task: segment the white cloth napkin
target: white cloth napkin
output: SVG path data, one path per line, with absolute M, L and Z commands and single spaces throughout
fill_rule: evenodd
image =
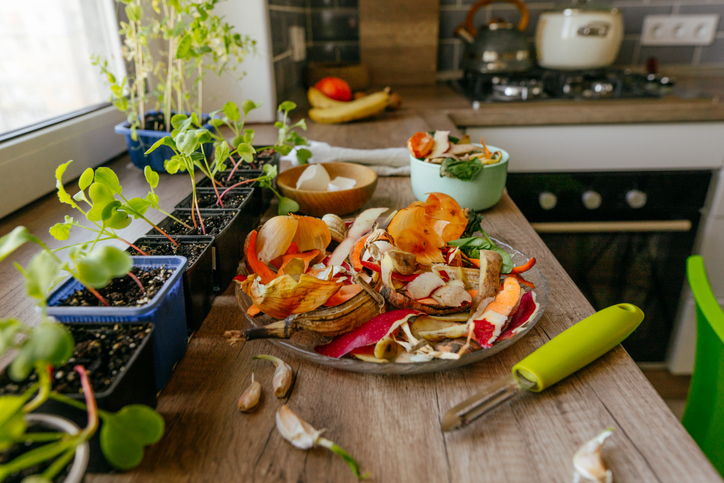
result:
M 309 141 L 309 146 L 300 146 L 312 152 L 312 156 L 308 162 L 313 163 L 340 162 L 350 162 L 365 165 L 372 169 L 380 176 L 410 176 L 410 160 L 407 148 L 365 149 L 355 149 L 335 147 L 323 142 Z M 295 149 L 282 159 L 292 162 L 294 166 L 298 165 Z

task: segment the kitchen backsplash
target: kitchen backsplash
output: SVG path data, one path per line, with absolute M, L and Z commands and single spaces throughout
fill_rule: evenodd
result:
M 611 4 L 621 10 L 624 18 L 625 34 L 617 61 L 617 65 L 642 65 L 651 57 L 656 57 L 661 65 L 724 65 L 724 0 L 620 0 Z M 337 61 L 359 62 L 358 0 L 269 0 L 269 8 L 278 98 L 287 97 L 302 83 L 304 68 L 307 62 Z M 716 38 L 713 44 L 708 46 L 640 46 L 640 38 L 643 20 L 646 15 L 687 14 L 713 14 L 721 15 Z M 464 46 L 451 32 L 462 22 L 474 0 L 441 0 L 438 60 L 438 73 L 441 78 L 453 77 L 457 75 Z M 492 17 L 501 17 L 515 23 L 519 20 L 517 9 L 511 4 L 497 3 L 486 7 L 477 13 L 477 24 L 487 23 Z M 306 60 L 293 61 L 289 29 L 293 25 L 304 29 L 306 41 Z M 527 33 L 532 38 L 540 13 L 556 6 L 555 2 L 536 0 L 526 0 L 531 15 Z

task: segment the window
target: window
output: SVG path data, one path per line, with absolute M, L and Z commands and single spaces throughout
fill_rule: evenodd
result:
M 12 137 L 107 104 L 109 92 L 104 79 L 91 63 L 91 56 L 99 55 L 108 61 L 112 71 L 122 77 L 125 71 L 121 55 L 114 0 L 25 0 L 18 2 L 0 1 L 0 104 L 0 139 Z

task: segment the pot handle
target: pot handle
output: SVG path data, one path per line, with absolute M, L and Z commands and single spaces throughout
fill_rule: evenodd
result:
M 517 27 L 522 32 L 524 32 L 529 22 L 529 14 L 526 4 L 521 0 L 480 0 L 472 6 L 469 11 L 464 22 L 456 28 L 454 34 L 461 37 L 471 43 L 473 39 L 477 34 L 477 30 L 473 24 L 474 17 L 479 9 L 491 3 L 498 2 L 507 2 L 516 5 L 520 11 L 521 17 Z

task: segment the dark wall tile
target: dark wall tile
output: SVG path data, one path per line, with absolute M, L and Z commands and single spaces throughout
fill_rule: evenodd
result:
M 719 14 L 719 22 L 718 26 L 717 31 L 724 31 L 724 4 L 714 5 L 690 5 L 682 4 L 679 8 L 679 14 Z
M 452 71 L 457 70 L 454 60 L 455 44 L 446 42 L 439 44 L 438 50 L 438 54 L 437 69 L 439 72 L 446 71 Z
M 641 46 L 638 62 L 640 64 L 644 64 L 649 57 L 656 57 L 661 64 L 688 64 L 692 63 L 695 46 Z
M 283 12 L 275 10 L 269 10 L 270 21 L 270 25 L 272 45 L 272 52 L 274 56 L 278 55 L 287 50 L 288 38 L 286 19 L 286 12 Z
M 339 55 L 339 59 L 341 62 L 360 63 L 360 49 L 358 44 L 340 44 L 338 47 Z
M 335 1 L 333 0 L 311 0 L 310 5 L 313 8 L 335 7 Z
M 457 0 L 440 0 L 440 5 L 455 5 L 457 4 Z
M 268 0 L 269 5 L 279 5 L 283 6 L 288 5 L 288 0 Z
M 624 34 L 637 34 L 641 33 L 644 19 L 646 15 L 667 15 L 671 13 L 672 9 L 670 6 L 628 6 L 624 7 L 617 7 L 622 13 L 624 25 Z
M 312 37 L 314 41 L 325 40 L 357 40 L 359 36 L 358 25 L 358 16 L 356 12 L 327 10 L 312 11 Z
M 465 20 L 466 12 L 462 10 L 454 10 L 440 9 L 439 32 L 439 38 L 444 39 L 450 39 L 455 38 L 453 33 L 457 26 L 461 24 Z M 481 21 L 485 19 L 485 14 L 481 11 L 477 17 Z M 479 26 L 476 22 L 475 27 Z
M 358 0 L 339 0 L 339 6 L 342 8 L 357 8 L 358 6 Z
M 306 0 L 286 0 L 288 1 L 290 6 L 297 7 L 306 7 Z
M 331 42 L 327 43 L 310 46 L 307 49 L 308 60 L 314 62 L 331 62 L 336 61 L 336 47 L 334 43 Z
M 624 39 L 619 50 L 618 55 L 614 63 L 615 65 L 619 65 L 624 66 L 629 65 L 633 63 L 633 58 L 636 46 L 638 42 L 637 40 L 630 40 Z
M 701 64 L 714 63 L 724 63 L 724 39 L 716 39 L 711 45 L 703 47 L 701 56 L 700 61 Z

